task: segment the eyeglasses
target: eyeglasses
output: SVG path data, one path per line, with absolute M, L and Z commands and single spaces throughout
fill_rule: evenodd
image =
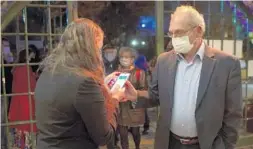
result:
M 180 30 L 180 29 L 173 32 L 175 33 L 168 32 L 167 34 L 170 38 L 177 37 L 181 37 L 186 35 L 196 27 L 197 26 L 193 27 L 187 30 Z
M 175 31 L 174 33 L 168 32 L 167 34 L 170 38 L 177 37 L 181 37 L 187 34 L 189 31 L 179 30 Z

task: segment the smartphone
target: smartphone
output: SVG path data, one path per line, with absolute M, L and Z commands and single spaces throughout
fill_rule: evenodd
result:
M 130 77 L 130 73 L 121 73 L 117 78 L 116 82 L 115 83 L 112 87 L 111 90 L 114 90 L 115 86 L 119 85 L 121 89 L 122 88 L 123 88 L 126 82 L 129 78 Z

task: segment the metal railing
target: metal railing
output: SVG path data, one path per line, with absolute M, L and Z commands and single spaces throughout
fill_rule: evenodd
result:
M 1 103 L 5 104 L 0 108 L 4 108 L 5 122 L 2 122 L 1 125 L 2 131 L 6 131 L 7 143 L 7 148 L 12 148 L 11 140 L 10 135 L 10 126 L 17 125 L 26 124 L 30 124 L 31 131 L 33 132 L 33 124 L 37 122 L 33 118 L 33 112 L 30 108 L 30 120 L 20 121 L 14 121 L 10 122 L 8 119 L 8 109 L 9 97 L 27 95 L 29 100 L 29 107 L 32 108 L 32 97 L 35 93 L 31 91 L 30 76 L 29 67 L 36 65 L 39 65 L 39 63 L 30 63 L 28 59 L 29 55 L 29 42 L 28 37 L 35 36 L 40 36 L 43 40 L 46 36 L 48 40 L 48 49 L 52 50 L 53 46 L 53 37 L 59 37 L 62 33 L 52 33 L 52 25 L 56 28 L 56 19 L 51 17 L 51 13 L 53 8 L 64 9 L 62 10 L 67 10 L 67 18 L 69 22 L 77 16 L 77 5 L 73 2 L 70 1 L 66 2 L 66 5 L 55 5 L 48 1 L 43 4 L 29 3 L 25 3 L 24 6 L 25 6 L 22 10 L 23 15 L 24 19 L 24 32 L 22 33 L 19 32 L 19 18 L 21 13 L 15 12 L 17 16 L 17 24 L 16 26 L 17 28 L 15 33 L 2 32 L 1 34 L 2 36 L 7 37 L 16 36 L 16 50 L 18 50 L 19 44 L 19 37 L 24 35 L 25 39 L 26 63 L 22 63 L 4 64 L 3 54 L 0 55 L 2 56 L 1 63 L 1 76 L 3 93 L 1 95 Z M 18 66 L 27 66 L 28 86 L 28 92 L 24 93 L 16 93 L 6 94 L 6 78 L 5 67 L 15 67 Z M 34 33 L 28 32 L 28 22 L 30 18 L 27 17 L 27 8 L 44 8 L 46 9 L 45 13 L 46 17 L 46 24 L 41 24 L 40 28 L 45 27 L 47 29 L 46 33 Z M 3 21 L 6 25 L 4 27 L 8 26 L 6 24 L 10 22 L 13 18 L 13 14 L 7 14 L 3 17 L 5 17 Z M 58 24 L 61 32 L 64 28 L 63 23 L 63 13 L 59 16 Z M 19 6 L 15 6 L 15 4 L 13 4 L 11 12 L 15 11 L 15 7 L 19 8 L 18 11 L 20 10 Z M 35 141 L 32 141 L 32 148 L 35 149 L 36 147 Z M 36 140 L 32 134 L 31 136 L 31 140 Z M 2 31 L 5 29 L 2 27 Z M 75 15 L 72 14 L 74 11 Z M 18 5 L 21 3 L 16 3 Z

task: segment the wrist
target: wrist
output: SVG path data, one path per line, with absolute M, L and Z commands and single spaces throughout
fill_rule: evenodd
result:
M 119 100 L 119 96 L 115 95 L 112 95 L 112 99 Z
M 119 99 L 118 99 L 114 97 L 112 97 L 113 104 L 114 104 L 117 109 L 119 104 Z
M 136 101 L 138 99 L 140 95 L 140 91 L 138 90 L 136 90 L 137 94 L 137 96 Z

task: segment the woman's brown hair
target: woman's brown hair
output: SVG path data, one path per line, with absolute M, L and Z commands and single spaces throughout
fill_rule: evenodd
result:
M 18 63 L 26 63 L 27 61 L 26 53 L 26 49 L 25 49 L 21 51 L 20 50 L 18 57 Z M 28 49 L 28 55 L 30 55 L 33 51 L 30 49 Z
M 53 73 L 59 73 L 63 71 L 71 72 L 76 74 L 80 76 L 91 78 L 99 85 L 103 94 L 105 98 L 105 103 L 107 111 L 107 116 L 109 121 L 111 121 L 113 116 L 113 112 L 115 107 L 113 101 L 108 89 L 104 83 L 104 74 L 103 63 L 101 53 L 102 44 L 104 36 L 104 34 L 102 30 L 97 24 L 90 20 L 85 18 L 80 18 L 75 20 L 67 26 L 56 48 L 52 50 L 52 52 L 45 59 L 42 63 L 42 67 L 44 71 L 47 71 Z
M 73 72 L 79 75 L 82 75 L 90 77 L 99 82 L 103 80 L 104 73 L 103 72 L 103 65 L 101 57 L 101 50 L 100 44 L 103 40 L 104 34 L 101 28 L 97 24 L 90 20 L 85 18 L 80 18 L 75 20 L 67 26 L 56 48 L 52 50 L 52 52 L 45 59 L 42 63 L 43 65 L 43 69 L 52 73 L 56 73 L 63 70 Z

